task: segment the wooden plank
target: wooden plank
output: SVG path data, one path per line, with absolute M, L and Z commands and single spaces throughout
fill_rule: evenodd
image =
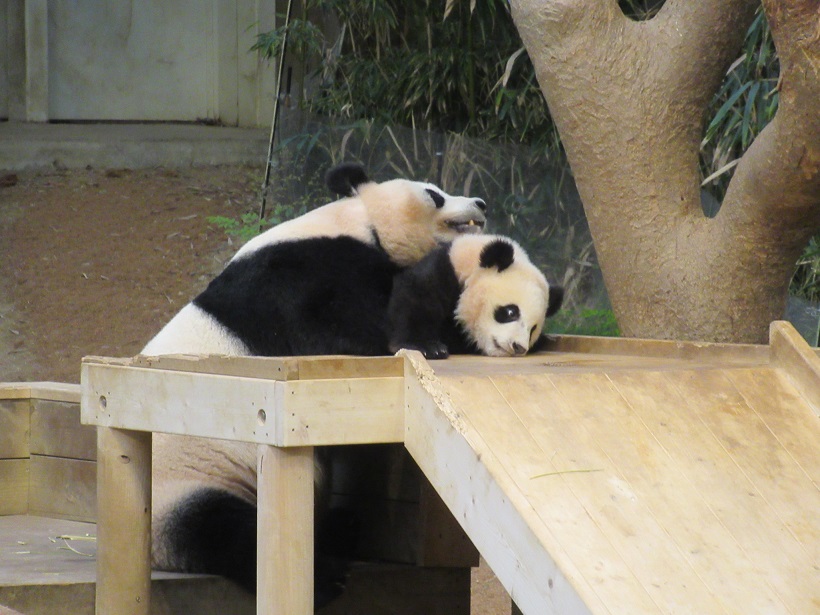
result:
M 70 403 L 79 403 L 81 393 L 79 384 L 72 384 L 49 382 L 31 382 L 30 387 L 31 397 L 36 399 L 49 400 Z
M 793 569 L 800 569 L 806 562 L 806 553 L 810 562 L 816 563 L 820 558 L 820 520 L 814 513 L 820 509 L 820 456 L 817 449 L 820 444 L 820 428 L 815 413 L 792 386 L 792 381 L 779 370 L 737 370 L 728 375 L 749 409 L 742 426 L 755 425 L 756 431 L 749 447 L 739 447 L 733 423 L 726 439 L 725 447 L 754 484 L 755 491 L 773 510 L 792 536 L 783 538 L 783 544 L 777 552 L 784 555 L 792 551 L 794 539 L 803 547 L 803 553 L 795 551 Z M 816 597 L 820 602 L 820 590 Z
M 281 403 L 282 383 L 250 378 L 83 363 L 81 376 L 83 383 L 82 423 L 109 427 L 251 441 L 266 440 L 272 430 L 259 420 L 261 411 L 274 413 Z
M 274 380 L 288 380 L 298 378 L 299 366 L 297 358 L 279 358 L 208 355 L 180 355 L 146 356 L 140 355 L 133 358 L 123 359 L 113 359 L 102 357 L 85 357 L 82 362 L 92 364 L 115 365 L 126 367 L 141 367 L 173 371 L 178 371 L 269 379 Z
M 0 399 L 7 399 L 11 400 L 18 399 L 30 399 L 31 395 L 31 388 L 30 383 L 22 382 L 0 382 Z
M 721 432 L 709 428 L 708 419 L 736 411 L 728 401 L 730 383 L 718 373 L 700 370 L 676 374 L 622 373 L 610 375 L 610 380 L 626 401 L 633 415 L 644 424 L 669 457 L 661 489 L 651 482 L 647 483 L 647 502 L 699 575 L 717 596 L 745 612 L 788 612 L 782 597 L 773 585 L 772 578 L 780 575 L 770 558 L 763 556 L 776 540 L 775 536 L 782 531 L 782 526 L 761 499 L 748 496 L 755 489 L 721 443 Z M 744 440 L 741 429 L 730 435 Z
M 6 383 L 0 382 L 0 399 L 24 399 L 33 398 L 48 399 L 56 401 L 75 402 L 79 402 L 80 394 L 80 386 L 75 384 L 70 384 L 50 382 L 42 382 Z
M 89 364 L 114 365 L 122 367 L 141 367 L 175 371 L 180 371 L 277 380 L 359 378 L 394 376 L 403 376 L 403 361 L 397 357 L 361 357 L 339 356 L 283 357 L 242 357 L 211 355 L 167 355 L 156 357 L 142 355 L 132 358 L 87 357 L 82 360 Z
M 276 414 L 277 422 L 274 442 L 281 446 L 297 446 L 402 442 L 404 434 L 403 410 L 404 394 L 404 382 L 402 377 L 384 377 L 380 378 L 354 378 L 338 380 L 301 380 L 282 383 L 281 410 Z
M 611 387 L 605 374 L 551 375 L 537 379 L 509 378 L 494 382 L 559 470 L 584 473 L 591 472 L 589 480 L 572 480 L 572 490 L 611 544 L 655 603 L 673 611 L 688 610 L 707 613 L 731 612 L 731 604 L 706 584 L 687 551 L 676 539 L 675 530 L 682 525 L 683 543 L 700 547 L 704 542 L 699 525 L 709 519 L 708 507 L 697 499 L 697 493 L 681 482 L 681 473 L 642 422 L 634 416 L 618 392 Z M 535 490 L 529 499 L 539 511 L 552 503 Z M 679 519 L 680 511 L 689 507 L 692 511 L 691 518 Z
M 0 459 L 20 459 L 29 457 L 30 409 L 30 399 L 0 399 Z
M 404 363 L 402 357 L 366 357 L 331 356 L 323 357 L 298 358 L 298 375 L 301 380 L 336 379 L 394 377 L 404 377 Z
M 92 460 L 96 459 L 96 431 L 94 427 L 80 424 L 80 404 L 37 399 L 33 399 L 31 405 L 31 432 L 30 449 L 33 454 Z
M 764 345 L 715 343 L 704 342 L 587 336 L 558 335 L 550 337 L 545 350 L 556 353 L 571 353 L 613 355 L 625 355 L 704 362 L 704 360 L 716 365 L 761 365 L 769 363 L 769 347 Z
M 788 373 L 795 386 L 811 405 L 816 415 L 820 416 L 820 358 L 790 323 L 782 321 L 776 321 L 771 324 L 770 331 L 770 341 L 773 363 Z
M 314 515 L 313 511 L 314 457 L 313 447 L 283 448 L 260 445 L 258 454 L 257 553 L 257 614 L 313 615 L 314 609 L 313 579 L 314 571 Z
M 28 509 L 29 459 L 0 459 L 0 515 L 13 515 L 26 513 Z
M 82 371 L 84 386 L 82 422 L 103 426 L 238 440 L 287 446 L 323 445 L 402 441 L 402 379 L 398 377 L 339 380 L 270 381 L 261 379 L 83 363 Z
M 636 478 L 625 472 L 622 446 L 641 446 L 647 461 L 662 462 L 664 454 L 641 428 L 625 437 L 617 404 L 617 395 L 598 386 L 607 382 L 605 374 L 561 375 L 493 378 L 485 384 L 467 379 L 457 384 L 447 381 L 448 390 L 468 417 L 492 441 L 491 447 L 513 474 L 520 489 L 525 492 L 533 512 L 521 512 L 530 527 L 542 522 L 554 530 L 570 561 L 594 588 L 602 603 L 622 606 L 625 612 L 651 612 L 691 608 L 693 612 L 719 613 L 728 611 L 703 584 L 676 545 L 669 542 L 667 532 L 646 505 L 646 499 L 634 483 Z M 474 401 L 492 399 L 491 384 L 511 408 L 503 423 L 495 416 L 499 403 L 482 408 Z M 518 437 L 511 438 L 503 431 L 516 420 L 535 443 L 529 450 L 523 450 Z M 591 528 L 582 532 L 577 521 L 566 519 L 568 506 L 583 511 L 575 515 L 588 517 Z M 602 421 L 597 411 L 605 409 L 607 418 Z M 545 543 L 549 551 L 554 553 L 553 543 Z M 512 597 L 526 613 L 526 605 Z
M 98 527 L 96 614 L 101 615 L 117 614 L 128 615 L 148 615 L 150 611 L 151 490 L 151 434 L 107 428 L 98 428 Z
M 32 455 L 30 462 L 29 501 L 29 513 L 34 514 L 78 521 L 93 522 L 96 518 L 96 463 L 92 461 L 35 455 Z
M 544 547 L 535 530 L 525 524 L 518 510 L 528 507 L 525 497 L 496 460 L 494 455 L 452 402 L 439 381 L 418 353 L 404 353 L 407 358 L 406 446 L 456 519 L 461 524 L 510 594 L 530 614 L 610 612 L 569 561 L 559 566 L 554 558 L 566 559 L 559 547 L 554 554 Z M 569 523 L 576 523 L 579 517 L 573 509 L 566 512 Z M 537 531 L 550 534 L 551 528 L 540 526 Z M 586 516 L 579 510 L 582 519 Z

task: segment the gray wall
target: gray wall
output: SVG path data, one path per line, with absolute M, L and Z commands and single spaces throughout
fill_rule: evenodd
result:
M 276 27 L 277 0 L 44 0 L 0 0 L 0 95 L 0 117 L 26 121 L 71 120 L 176 121 L 218 120 L 228 125 L 264 126 L 270 123 L 275 81 L 275 68 L 248 52 L 258 33 Z

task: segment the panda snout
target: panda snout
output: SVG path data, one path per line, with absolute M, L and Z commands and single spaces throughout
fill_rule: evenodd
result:
M 512 350 L 514 355 L 519 356 L 527 353 L 527 348 L 516 342 L 512 342 Z
M 486 212 L 487 211 L 487 207 L 486 203 L 482 199 L 478 198 L 475 199 L 475 204 L 482 212 Z

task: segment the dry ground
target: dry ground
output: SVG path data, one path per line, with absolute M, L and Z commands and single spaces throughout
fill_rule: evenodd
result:
M 235 215 L 255 206 L 262 170 L 248 167 L 211 167 L 181 169 L 60 171 L 0 176 L 0 381 L 40 381 L 79 382 L 80 360 L 85 355 L 132 356 L 217 273 L 238 246 L 229 244 L 224 233 L 206 222 L 210 215 Z M 484 565 L 473 574 L 473 615 L 500 615 L 509 613 L 509 598 Z

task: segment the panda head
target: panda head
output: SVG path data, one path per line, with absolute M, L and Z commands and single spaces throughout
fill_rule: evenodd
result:
M 451 261 L 462 288 L 455 314 L 456 321 L 482 354 L 490 356 L 512 356 L 525 354 L 541 336 L 545 318 L 559 310 L 563 297 L 563 288 L 549 284 L 541 271 L 533 265 L 521 247 L 511 239 L 495 236 L 462 237 L 454 241 L 450 250 Z
M 380 183 L 369 181 L 361 165 L 347 163 L 336 166 L 324 177 L 328 187 L 341 196 L 361 199 L 377 240 L 393 261 L 402 266 L 409 266 L 416 263 L 439 244 L 451 241 L 459 235 L 482 233 L 486 222 L 486 203 L 480 198 L 449 195 L 433 184 L 402 179 L 396 179 Z

